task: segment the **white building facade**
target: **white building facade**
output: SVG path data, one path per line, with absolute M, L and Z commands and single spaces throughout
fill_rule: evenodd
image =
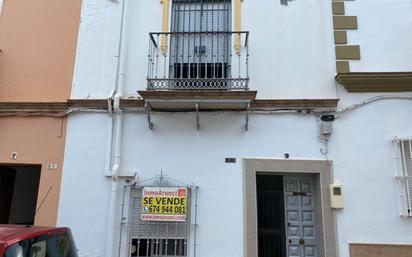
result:
M 219 256 L 258 257 L 315 256 L 319 257 L 380 256 L 409 256 L 412 246 L 412 161 L 411 157 L 412 121 L 410 117 L 412 94 L 412 46 L 412 2 L 408 0 L 386 1 L 248 0 L 122 0 L 115 2 L 104 0 L 84 0 L 83 5 L 71 99 L 83 103 L 69 115 L 58 220 L 58 225 L 71 226 L 81 256 L 168 256 L 215 257 Z M 172 190 L 186 188 L 184 221 L 143 220 L 145 190 Z

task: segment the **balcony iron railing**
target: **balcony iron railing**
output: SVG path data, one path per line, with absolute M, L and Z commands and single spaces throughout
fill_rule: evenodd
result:
M 147 89 L 182 90 L 248 90 L 249 75 L 248 66 L 249 59 L 248 44 L 248 40 L 249 32 L 242 31 L 236 32 L 219 32 L 176 32 L 150 33 L 150 38 L 148 58 Z M 235 42 L 234 46 L 231 42 Z

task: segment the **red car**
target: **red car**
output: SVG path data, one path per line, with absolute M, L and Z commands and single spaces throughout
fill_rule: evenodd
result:
M 0 225 L 0 257 L 78 257 L 76 248 L 69 228 L 54 228 L 30 226 L 14 225 Z

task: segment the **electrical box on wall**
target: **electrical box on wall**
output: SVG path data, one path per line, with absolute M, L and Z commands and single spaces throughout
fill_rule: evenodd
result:
M 330 191 L 331 207 L 336 209 L 340 209 L 344 208 L 344 199 L 342 191 L 342 185 L 338 183 L 335 183 L 330 185 Z

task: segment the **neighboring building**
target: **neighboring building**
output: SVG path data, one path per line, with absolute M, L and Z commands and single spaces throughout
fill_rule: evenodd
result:
M 56 225 L 65 143 L 67 102 L 70 94 L 75 56 L 81 4 L 80 0 L 62 1 L 51 0 L 37 1 L 14 0 L 1 2 L 2 8 L 0 16 L 0 172 L 0 223 L 29 224 L 52 226 Z
M 411 146 L 412 132 L 411 106 L 412 94 L 412 26 L 412 4 L 410 0 L 387 1 L 381 0 L 344 1 L 288 0 L 126 0 L 118 1 L 88 0 L 83 3 L 71 102 L 79 104 L 75 110 L 84 112 L 69 116 L 58 224 L 71 226 L 81 256 L 171 256 L 302 257 L 409 256 L 412 249 L 412 178 Z

